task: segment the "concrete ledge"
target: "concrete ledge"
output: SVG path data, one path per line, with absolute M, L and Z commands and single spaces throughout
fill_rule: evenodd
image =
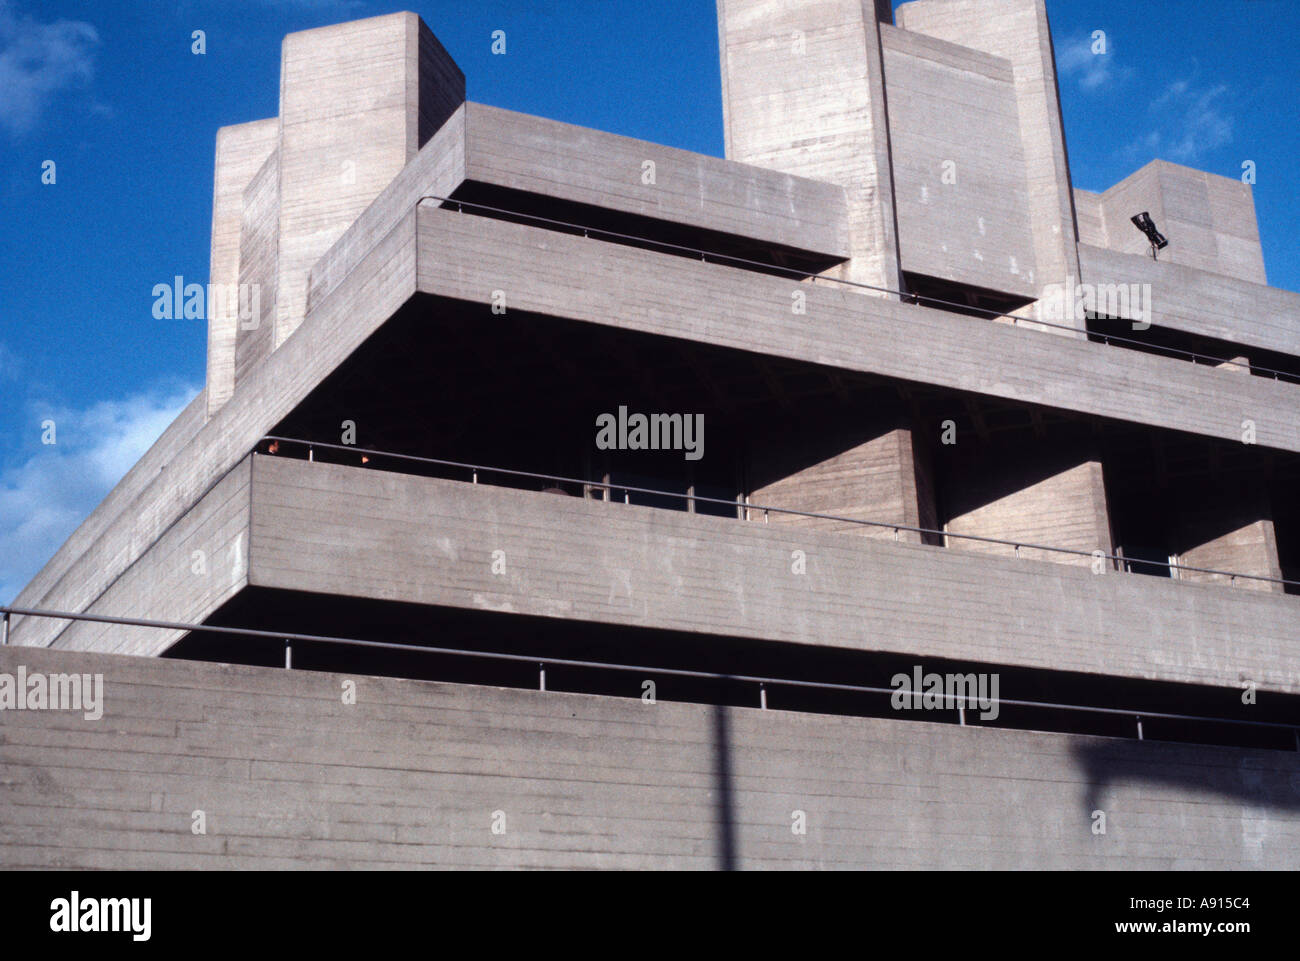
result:
M 466 179 L 729 234 L 766 244 L 780 245 L 840 260 L 850 257 L 846 193 L 838 185 L 475 103 L 466 104 Z M 655 183 L 642 183 L 643 165 L 647 160 L 655 163 Z
M 251 457 L 245 457 L 172 525 L 85 609 L 86 613 L 105 616 L 202 623 L 247 585 L 247 568 Z M 145 627 L 130 627 L 83 621 L 53 623 L 60 631 L 57 641 L 59 648 L 93 650 L 108 653 L 160 654 L 187 632 Z

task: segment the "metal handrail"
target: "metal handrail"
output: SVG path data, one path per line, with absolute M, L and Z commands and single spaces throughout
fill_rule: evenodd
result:
M 897 694 L 898 688 L 695 670 L 476 650 L 406 643 L 377 641 L 348 637 L 199 624 L 185 622 L 68 612 L 43 609 L 0 606 L 0 615 L 47 618 L 268 639 L 288 645 L 294 641 L 421 653 L 471 657 L 535 664 L 541 667 L 562 666 L 758 684 L 762 690 L 760 703 L 766 707 L 766 687 L 770 685 L 871 694 Z M 1267 728 L 1293 731 L 1300 751 L 1300 724 L 1080 705 L 998 697 L 990 700 L 999 705 L 1121 716 L 1138 719 L 1151 719 L 1190 721 Z M 947 702 L 961 701 L 963 709 L 979 702 L 978 695 L 939 694 Z M 291 667 L 286 656 L 286 670 Z
M 1161 352 L 1189 358 L 1194 362 L 1207 361 L 1219 366 L 1230 366 L 1272 374 L 1274 380 L 1285 379 L 1290 382 L 1300 383 L 1300 375 L 1263 366 L 1143 341 L 1123 336 L 1097 333 L 1062 324 L 950 301 L 943 299 L 799 269 L 605 229 L 437 195 L 424 195 L 416 201 L 415 206 L 426 200 L 455 205 L 460 213 L 470 208 L 583 232 L 584 237 L 597 236 L 638 243 L 699 256 L 702 261 L 719 260 L 760 268 L 767 272 L 795 275 L 813 281 L 823 280 L 858 288 L 897 295 L 905 302 L 955 308 L 964 312 L 973 312 L 992 318 L 1008 318 L 1015 324 L 1022 321 L 1050 328 L 1098 338 L 1108 345 L 1112 342 L 1134 346 L 1150 352 Z
M 660 496 L 758 511 L 855 524 L 889 530 L 934 535 L 1013 547 L 1018 555 L 1022 548 L 1119 562 L 1123 565 L 1139 564 L 1164 567 L 1171 571 L 1186 571 L 1229 577 L 1233 583 L 1238 578 L 1300 587 L 1300 581 L 1126 557 L 1099 551 L 1090 551 L 977 535 L 952 532 L 899 523 L 870 520 L 710 497 L 688 493 L 593 481 L 584 479 L 440 459 L 276 435 L 265 435 L 259 443 L 274 442 L 302 445 L 310 449 L 319 448 L 377 457 L 382 457 L 478 472 L 494 473 L 531 479 L 584 486 L 589 488 Z

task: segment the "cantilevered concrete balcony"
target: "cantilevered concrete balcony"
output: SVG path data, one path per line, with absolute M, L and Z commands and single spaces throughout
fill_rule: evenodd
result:
M 567 318 L 716 345 L 1207 436 L 1241 441 L 1244 419 L 1255 423 L 1255 444 L 1300 452 L 1300 424 L 1292 414 L 1300 400 L 1300 385 L 1249 377 L 1073 338 L 1045 336 L 1040 331 L 955 315 L 937 309 L 874 297 L 826 281 L 801 284 L 720 265 L 627 248 L 530 226 L 473 218 L 427 206 L 418 210 L 418 288 L 422 293 L 490 307 L 494 291 L 503 291 L 508 309 Z M 793 295 L 802 293 L 804 311 L 791 310 Z
M 747 270 L 439 208 L 431 203 L 403 209 L 397 194 L 424 194 L 409 182 L 377 201 L 326 259 L 305 321 L 286 342 L 253 365 L 228 402 L 204 422 L 201 406 L 168 429 L 151 455 L 143 460 L 18 598 L 18 606 L 82 610 L 92 603 L 205 493 L 367 340 L 421 293 L 455 309 L 455 323 L 490 324 L 495 290 L 511 315 L 546 325 L 548 317 L 808 364 L 1189 433 L 1241 444 L 1244 420 L 1252 421 L 1257 447 L 1300 451 L 1300 426 L 1293 414 L 1300 387 L 1093 343 L 866 295 L 822 281 L 808 284 Z M 17 621 L 15 636 L 23 643 L 48 644 L 58 627 Z M 792 310 L 794 293 L 804 294 L 804 313 Z
M 650 706 L 637 700 L 333 673 L 0 647 L 0 670 L 100 673 L 108 690 L 102 723 L 89 724 L 73 711 L 9 711 L 0 748 L 5 801 L 0 860 L 6 868 L 216 869 L 551 868 L 932 868 L 936 869 L 1295 868 L 1300 865 L 1299 763 L 1294 753 L 1103 739 L 660 701 Z M 508 810 L 510 833 L 485 844 L 468 842 L 496 809 Z M 197 795 L 217 830 L 197 838 L 175 826 L 188 821 Z M 337 694 L 344 680 L 357 684 L 358 704 L 343 708 Z M 1102 807 L 1111 821 L 1105 838 L 1092 834 L 1092 813 Z M 791 834 L 791 811 L 807 815 L 807 835 Z
M 705 645 L 714 636 L 935 659 L 1232 688 L 1249 679 L 1268 691 L 1300 693 L 1300 598 L 1086 569 L 761 523 L 274 456 L 245 457 L 88 609 L 95 614 L 131 616 L 147 590 L 154 619 L 200 623 L 245 589 L 400 603 L 692 633 Z M 78 622 L 62 631 L 54 646 L 138 654 L 160 654 L 183 633 Z M 806 574 L 794 573 L 794 551 L 804 552 Z M 196 551 L 208 561 L 202 572 L 195 569 Z M 271 612 L 277 603 L 263 598 L 259 608 Z
M 308 309 L 323 301 L 363 258 L 410 213 L 422 197 L 454 198 L 591 226 L 670 244 L 677 243 L 756 261 L 777 269 L 783 266 L 816 272 L 849 257 L 847 200 L 840 186 L 469 102 L 457 111 L 310 271 Z
M 1200 337 L 1210 338 L 1240 347 L 1244 354 L 1262 351 L 1300 357 L 1300 293 L 1171 262 L 1153 260 L 1149 255 L 1126 253 L 1080 243 L 1079 254 L 1082 281 L 1092 284 L 1150 285 L 1150 325 Z M 1128 336 L 1140 340 L 1141 332 L 1130 332 Z M 1130 311 L 1127 320 L 1141 319 Z

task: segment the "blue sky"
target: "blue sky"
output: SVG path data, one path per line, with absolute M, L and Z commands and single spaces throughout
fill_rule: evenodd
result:
M 474 100 L 706 153 L 723 154 L 715 8 L 710 0 L 438 0 L 397 6 L 360 0 L 182 0 L 178 3 L 0 0 L 0 457 L 0 603 L 10 600 L 203 383 L 206 335 L 202 321 L 154 320 L 152 287 L 179 274 L 199 284 L 207 281 L 214 135 L 218 126 L 276 115 L 280 40 L 286 32 L 406 8 L 420 13 L 464 70 Z M 1300 195 L 1295 178 L 1300 156 L 1300 4 L 1293 0 L 1047 1 L 1058 58 L 1068 148 L 1075 185 L 1103 190 L 1156 156 L 1237 178 L 1245 159 L 1256 164 L 1255 200 L 1270 284 L 1300 291 Z M 1090 55 L 1090 34 L 1106 31 L 1107 56 Z M 490 54 L 491 33 L 507 33 L 507 56 Z M 206 54 L 190 53 L 193 30 L 206 31 Z M 56 445 L 40 443 L 45 419 L 56 421 Z M 56 184 L 40 183 L 45 160 L 56 162 Z

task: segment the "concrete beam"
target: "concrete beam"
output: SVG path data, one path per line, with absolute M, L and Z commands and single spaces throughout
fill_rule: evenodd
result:
M 221 479 L 84 610 L 96 615 L 201 623 L 247 586 L 251 457 L 246 457 Z M 162 653 L 186 632 L 143 627 L 132 627 L 77 621 L 65 624 L 58 640 L 59 648 L 154 656 Z
M 466 106 L 466 180 L 473 181 L 728 234 L 763 244 L 778 245 L 843 260 L 851 254 L 845 190 L 837 185 L 475 103 Z M 652 179 L 645 164 L 653 163 Z
M 864 520 L 891 520 L 913 527 L 934 527 L 935 513 L 932 492 L 922 479 L 918 484 L 918 467 L 911 428 L 897 425 L 893 418 L 863 418 L 858 429 L 825 436 L 766 434 L 768 444 L 755 451 L 747 468 L 751 503 Z M 884 537 L 915 543 L 921 539 L 917 533 L 779 513 L 752 517 L 774 525 Z
M 1214 485 L 1212 490 L 1190 489 L 1178 501 L 1176 513 L 1181 535 L 1175 547 L 1179 563 L 1188 566 L 1245 573 L 1274 578 L 1282 577 L 1273 518 L 1273 510 L 1266 493 L 1260 488 L 1248 485 Z M 1227 576 L 1180 569 L 1178 576 L 1185 581 L 1231 583 Z M 1278 592 L 1283 585 L 1238 579 L 1233 586 Z
M 1032 444 L 1010 456 L 999 456 L 988 473 L 969 465 L 943 495 L 949 511 L 943 528 L 950 533 L 1056 546 L 1090 553 L 1099 550 L 1110 556 L 1114 551 L 1101 462 L 1080 451 L 1050 451 Z M 1089 567 L 1093 562 L 1092 557 L 1064 555 L 1023 547 L 1017 552 L 1005 545 L 948 537 L 945 542 L 950 549 L 1019 557 Z

